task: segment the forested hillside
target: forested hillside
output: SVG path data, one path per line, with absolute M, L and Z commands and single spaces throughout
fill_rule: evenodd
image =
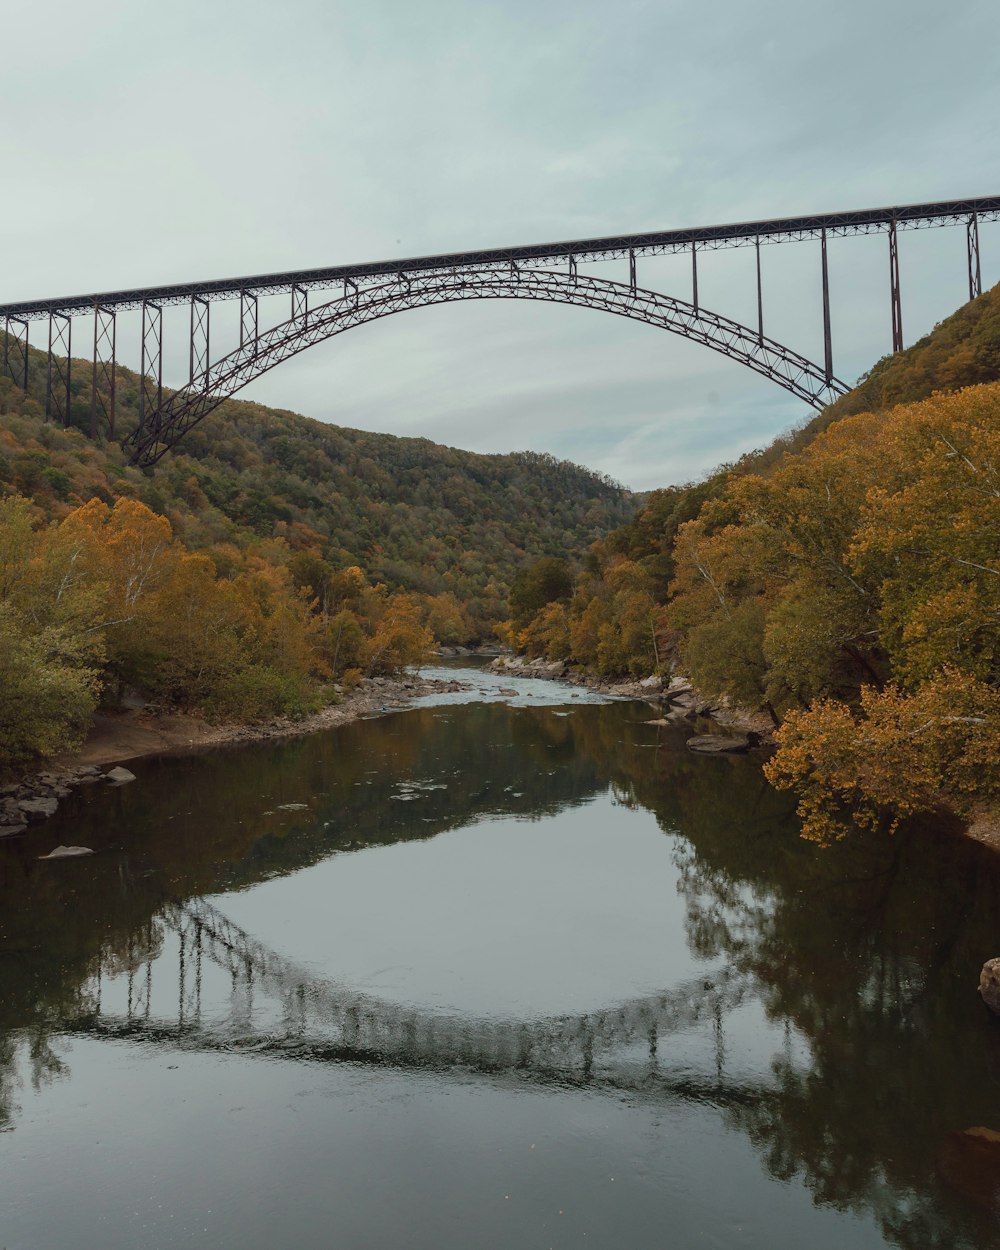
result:
M 541 454 L 481 455 L 410 439 L 341 428 L 249 402 L 227 401 L 194 430 L 147 476 L 128 467 L 117 445 L 96 445 L 72 430 L 66 433 L 43 425 L 44 356 L 32 352 L 28 399 L 11 383 L 0 378 L 0 489 L 30 495 L 49 517 L 58 517 L 94 496 L 109 502 L 122 495 L 140 500 L 169 519 L 175 532 L 191 549 L 281 539 L 293 550 L 316 553 L 334 570 L 360 565 L 372 581 L 428 595 L 451 594 L 463 607 L 469 637 L 485 635 L 505 610 L 512 575 L 527 559 L 582 548 L 630 516 L 636 501 L 622 486 L 578 466 Z M 90 369 L 83 361 L 74 363 L 72 422 L 80 431 L 89 427 Z M 137 409 L 137 376 L 121 368 L 118 377 L 119 430 L 134 428 Z
M 43 357 L 32 352 L 29 395 L 0 378 L 0 770 L 71 746 L 85 735 L 98 704 L 115 705 L 129 691 L 168 707 L 198 709 L 217 719 L 252 721 L 304 714 L 370 675 L 393 673 L 424 658 L 433 642 L 470 643 L 495 636 L 513 577 L 524 561 L 586 544 L 631 514 L 636 502 L 621 486 L 577 466 L 538 454 L 477 455 L 416 440 L 346 430 L 250 403 L 226 402 L 150 473 L 130 468 L 119 445 L 89 440 L 89 369 L 76 361 L 71 427 L 63 429 L 43 420 Z M 118 380 L 120 431 L 136 424 L 137 377 L 121 369 Z
M 800 430 L 695 485 L 656 492 L 632 522 L 582 553 L 575 583 L 544 562 L 523 571 L 513 597 L 510 640 L 531 653 L 567 659 L 605 676 L 682 670 L 708 697 L 766 709 L 779 729 L 779 752 L 768 768 L 772 781 L 800 790 L 806 833 L 819 839 L 835 836 L 845 804 L 863 822 L 931 806 L 946 793 L 959 810 L 1000 796 L 1000 455 L 1000 286 L 956 313 L 911 349 L 878 365 L 856 390 Z

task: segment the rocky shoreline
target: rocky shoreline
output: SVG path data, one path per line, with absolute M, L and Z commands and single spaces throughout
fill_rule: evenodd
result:
M 0 839 L 21 836 L 56 813 L 60 802 L 80 786 L 93 784 L 122 785 L 135 780 L 134 774 L 120 766 L 120 761 L 173 751 L 186 751 L 306 735 L 361 719 L 405 709 L 409 702 L 421 696 L 469 689 L 467 682 L 408 676 L 397 678 L 368 678 L 336 704 L 332 704 L 300 720 L 281 719 L 261 725 L 222 724 L 210 725 L 200 717 L 145 708 L 97 718 L 93 731 L 80 751 L 54 758 L 44 769 L 30 771 L 0 786 Z
M 499 657 L 490 664 L 491 671 L 518 677 L 565 681 L 613 696 L 642 699 L 662 707 L 662 718 L 648 722 L 655 725 L 692 725 L 703 720 L 731 732 L 727 734 L 703 733 L 694 735 L 687 743 L 688 749 L 707 754 L 742 753 L 758 747 L 770 746 L 773 739 L 773 729 L 767 717 L 705 700 L 685 678 L 652 676 L 642 679 L 607 681 L 582 672 L 564 661 L 530 660 L 526 656 L 507 655 Z

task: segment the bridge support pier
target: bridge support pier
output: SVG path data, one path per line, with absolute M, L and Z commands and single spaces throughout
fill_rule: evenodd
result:
M 141 350 L 139 408 L 139 432 L 145 431 L 147 420 L 159 422 L 162 399 L 162 308 L 151 301 L 143 300 L 141 314 Z
M 697 253 L 695 241 L 692 239 L 691 248 L 692 270 L 692 303 L 696 316 L 699 312 L 698 275 L 697 268 Z
M 833 378 L 831 317 L 830 304 L 827 237 L 825 227 L 821 233 L 822 298 L 823 306 L 824 358 L 825 379 L 829 385 Z
M 28 388 L 28 321 L 13 317 L 6 317 L 4 325 L 3 351 L 0 360 L 0 375 L 10 377 L 25 393 Z
M 71 339 L 72 319 L 69 314 L 54 312 L 49 314 L 48 350 L 46 380 L 46 420 L 54 419 L 64 427 L 69 423 L 71 390 Z
M 967 226 L 967 243 L 969 294 L 970 301 L 978 297 L 982 292 L 978 220 L 977 213 L 972 213 L 968 219 Z
M 240 347 L 257 339 L 258 335 L 259 316 L 258 309 L 258 296 L 253 292 L 241 288 L 240 295 Z
M 114 308 L 105 308 L 95 304 L 94 313 L 94 340 L 90 424 L 90 437 L 96 440 L 102 417 L 110 439 L 115 439 L 116 411 L 116 314 Z
M 898 248 L 897 227 L 896 220 L 892 219 L 889 224 L 890 293 L 891 301 L 892 327 L 892 353 L 897 353 L 903 351 L 903 335 L 901 321 L 901 303 Z
M 210 302 L 201 296 L 192 296 L 190 304 L 189 371 L 189 382 L 193 383 L 196 376 L 200 376 L 207 372 L 210 364 Z

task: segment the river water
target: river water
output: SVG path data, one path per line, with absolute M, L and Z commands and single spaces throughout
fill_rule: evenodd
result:
M 980 1250 L 1000 1243 L 990 1190 L 953 1135 L 979 1125 L 1000 1131 L 1000 1030 L 974 994 L 980 963 L 1000 951 L 1000 879 L 992 854 L 936 829 L 819 850 L 798 840 L 790 802 L 767 788 L 754 759 L 693 757 L 650 706 L 473 671 L 473 690 L 304 739 L 135 762 L 134 785 L 82 789 L 32 837 L 0 846 L 0 1244 L 7 1250 L 309 1250 L 322 1248 L 662 1250 L 667 1247 L 851 1250 L 889 1246 Z M 93 858 L 38 863 L 57 842 L 92 845 Z

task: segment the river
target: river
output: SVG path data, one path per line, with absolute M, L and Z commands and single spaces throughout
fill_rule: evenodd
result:
M 313 1250 L 506 1248 L 856 1250 L 888 1246 L 979 1250 L 1000 1244 L 996 1209 L 955 1160 L 955 1131 L 1000 1125 L 1000 1030 L 974 994 L 980 964 L 1000 951 L 1000 877 L 993 853 L 938 829 L 858 838 L 825 851 L 798 840 L 791 802 L 766 787 L 756 759 L 695 757 L 684 749 L 685 731 L 650 725 L 656 710 L 564 686 L 448 669 L 474 688 L 308 738 L 134 761 L 135 784 L 81 789 L 32 837 L 0 846 L 0 1239 L 6 1250 Z M 38 862 L 58 842 L 93 846 L 93 858 Z

